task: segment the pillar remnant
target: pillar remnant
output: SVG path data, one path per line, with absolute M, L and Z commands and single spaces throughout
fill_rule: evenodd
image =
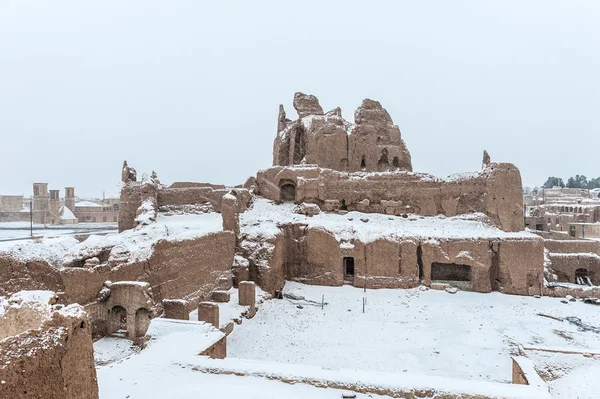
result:
M 219 308 L 217 304 L 213 302 L 200 302 L 198 306 L 198 321 L 202 321 L 211 324 L 218 329 L 219 327 Z
M 238 284 L 239 292 L 239 304 L 243 306 L 254 306 L 256 302 L 256 292 L 255 288 L 256 284 L 251 281 L 243 281 Z
M 163 299 L 163 306 L 166 318 L 173 319 L 185 320 L 189 320 L 189 314 L 188 310 L 189 302 L 181 299 Z

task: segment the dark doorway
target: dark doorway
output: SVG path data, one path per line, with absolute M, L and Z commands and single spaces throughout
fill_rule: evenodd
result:
M 109 332 L 112 334 L 124 337 L 127 335 L 127 313 L 124 307 L 118 306 L 114 306 L 111 310 L 109 314 Z
M 354 258 L 352 257 L 344 257 L 343 260 L 344 276 L 344 280 L 347 280 L 352 281 L 354 276 Z
M 291 201 L 295 201 L 296 197 L 296 190 L 295 185 L 291 180 L 287 180 L 285 181 L 280 183 L 280 201 L 284 202 Z
M 365 157 L 363 154 L 361 161 L 361 166 L 360 164 L 361 171 L 366 171 L 366 166 Z
M 580 268 L 575 271 L 575 282 L 576 284 L 592 286 L 593 284 L 589 275 L 589 273 L 587 269 L 583 268 Z
M 303 126 L 298 126 L 295 131 L 294 145 L 293 160 L 292 164 L 301 164 L 305 156 L 305 149 L 306 145 L 305 138 L 305 132 Z
M 388 170 L 389 166 L 388 154 L 388 150 L 384 148 L 382 151 L 380 159 L 378 162 L 378 171 L 384 171 Z
M 345 211 L 349 210 L 348 209 L 347 205 L 346 204 L 345 200 L 342 200 L 341 207 L 340 205 L 340 210 Z
M 458 288 L 465 291 L 473 291 L 473 286 L 471 272 L 471 267 L 467 265 L 451 263 L 441 263 L 435 262 L 431 264 L 431 282 L 444 283 Z
M 471 270 L 470 266 L 466 265 L 450 263 L 442 263 L 434 262 L 431 266 L 431 280 L 454 281 L 471 281 Z

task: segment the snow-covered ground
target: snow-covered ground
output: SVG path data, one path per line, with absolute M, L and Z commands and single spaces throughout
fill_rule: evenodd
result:
M 478 380 L 511 382 L 511 355 L 516 353 L 518 345 L 600 352 L 600 333 L 579 331 L 575 325 L 536 315 L 542 313 L 558 317 L 576 316 L 589 325 L 600 326 L 600 313 L 598 307 L 580 302 L 561 303 L 557 298 L 513 296 L 496 293 L 485 294 L 460 291 L 453 295 L 444 291 L 398 290 L 364 290 L 350 286 L 336 287 L 311 286 L 287 281 L 284 293 L 305 297 L 309 301 L 284 299 L 265 302 L 256 316 L 237 327 L 228 338 L 228 356 L 288 363 L 317 365 L 334 369 L 342 368 L 371 370 L 400 373 L 404 372 Z M 584 366 L 594 369 L 600 360 Z M 326 304 L 322 310 L 320 304 L 324 294 Z M 366 297 L 365 313 L 362 312 L 363 297 Z M 562 384 L 559 378 L 552 384 L 558 387 Z
M 148 333 L 152 338 L 146 349 L 141 351 L 132 346 L 130 340 L 106 337 L 94 343 L 94 353 L 98 378 L 100 399 L 126 398 L 133 399 L 168 398 L 189 399 L 203 398 L 210 399 L 247 398 L 264 399 L 289 398 L 340 399 L 344 391 L 335 389 L 322 389 L 307 385 L 292 385 L 263 378 L 205 374 L 194 369 L 193 363 L 198 359 L 198 353 L 223 334 L 202 322 L 159 319 L 153 319 Z M 231 302 L 220 304 L 222 325 L 239 316 L 249 308 L 237 305 L 237 290 L 231 289 Z M 385 396 L 357 394 L 356 399 L 390 399 Z M 260 303 L 265 294 L 257 287 L 257 299 Z

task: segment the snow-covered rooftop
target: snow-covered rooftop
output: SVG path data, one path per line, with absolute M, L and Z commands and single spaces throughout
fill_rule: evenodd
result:
M 162 239 L 177 241 L 194 238 L 213 232 L 222 231 L 222 218 L 220 214 L 215 212 L 201 214 L 165 216 L 161 214 L 158 215 L 156 222 L 117 234 L 97 235 L 92 235 L 82 242 L 71 236 L 63 236 L 51 238 L 45 237 L 38 241 L 17 242 L 13 243 L 8 242 L 0 247 L 0 251 L 8 253 L 17 258 L 27 261 L 33 259 L 44 259 L 57 266 L 75 259 L 97 253 L 98 249 L 119 246 L 130 253 L 129 261 L 146 259 L 151 255 L 153 244 Z
M 64 206 L 61 206 L 59 210 L 59 216 L 60 220 L 73 220 L 77 219 L 70 209 L 68 207 Z
M 293 212 L 297 206 L 291 203 L 277 204 L 265 199 L 257 197 L 250 209 L 241 215 L 241 229 L 243 234 L 268 238 L 277 235 L 280 226 L 289 223 L 303 223 L 311 227 L 322 228 L 332 233 L 338 241 L 347 241 L 356 238 L 366 243 L 382 238 L 452 239 L 503 238 L 526 239 L 540 239 L 536 235 L 526 232 L 505 232 L 488 223 L 486 215 L 479 213 L 449 217 L 441 215 L 429 217 L 413 215 L 407 217 L 395 216 L 373 213 L 349 212 L 345 215 L 321 212 L 320 214 L 310 217 Z
M 75 204 L 75 207 L 101 207 L 103 206 L 90 201 L 80 201 Z

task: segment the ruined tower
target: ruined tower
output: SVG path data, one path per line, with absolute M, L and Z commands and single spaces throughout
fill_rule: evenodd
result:
M 32 209 L 33 207 L 33 223 L 46 223 L 47 214 L 49 205 L 48 192 L 48 183 L 34 183 L 33 186 Z
M 376 101 L 365 99 L 354 114 L 355 123 L 342 119 L 340 107 L 324 113 L 316 97 L 302 93 L 295 93 L 293 105 L 300 117 L 294 122 L 286 118 L 285 110 L 280 106 L 278 118 L 278 133 L 274 143 L 273 160 L 274 166 L 283 166 L 303 164 L 313 164 L 325 168 L 342 171 L 361 172 L 412 171 L 411 156 L 401 136 L 400 129 L 393 122 L 388 112 Z
M 65 187 L 65 206 L 72 212 L 76 211 L 75 210 L 75 200 L 74 187 Z
M 50 194 L 48 202 L 48 212 L 46 220 L 47 223 L 56 224 L 60 223 L 59 222 L 60 196 L 60 190 L 49 190 Z

